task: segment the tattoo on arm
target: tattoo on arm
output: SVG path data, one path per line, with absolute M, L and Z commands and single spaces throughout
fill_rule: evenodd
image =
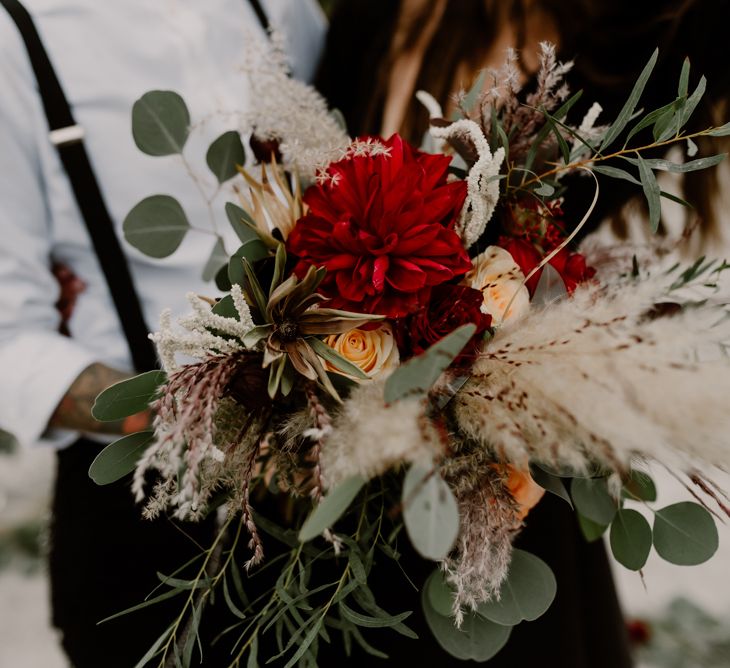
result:
M 119 435 L 133 433 L 147 427 L 150 423 L 150 412 L 144 412 L 116 422 L 99 422 L 90 413 L 97 395 L 113 384 L 133 376 L 110 368 L 98 362 L 86 368 L 75 380 L 57 407 L 50 421 L 49 426 L 86 432 Z

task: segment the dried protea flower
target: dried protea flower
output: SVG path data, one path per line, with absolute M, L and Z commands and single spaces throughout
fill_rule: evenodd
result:
M 248 224 L 253 226 L 258 235 L 269 247 L 274 248 L 281 242 L 287 239 L 296 222 L 306 213 L 302 200 L 299 179 L 295 177 L 289 178 L 277 163 L 275 154 L 271 154 L 261 166 L 261 176 L 258 180 L 242 168 L 238 168 L 247 183 L 248 191 L 241 194 L 242 205 L 249 217 Z
M 344 373 L 359 378 L 367 379 L 364 373 L 326 344 L 321 337 L 343 333 L 383 317 L 324 308 L 319 305 L 326 299 L 316 292 L 327 270 L 312 266 L 302 280 L 293 275 L 283 281 L 286 253 L 283 245 L 278 246 L 275 267 L 268 298 L 250 266 L 244 260 L 247 299 L 256 305 L 265 322 L 251 330 L 244 338 L 245 345 L 251 350 L 260 345 L 263 349 L 263 368 L 269 368 L 268 394 L 273 399 L 279 391 L 284 396 L 289 395 L 295 380 L 295 371 L 311 381 L 319 381 L 329 394 L 339 400 L 339 396 L 327 374 L 323 359 Z

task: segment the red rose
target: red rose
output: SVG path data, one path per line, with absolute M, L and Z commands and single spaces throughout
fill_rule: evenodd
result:
M 554 257 L 549 262 L 562 278 L 569 293 L 573 292 L 578 284 L 591 279 L 596 274 L 595 269 L 586 265 L 585 257 L 578 253 L 571 253 L 565 247 Z M 509 252 L 526 277 L 542 260 L 543 256 L 534 245 L 523 239 L 504 237 L 500 240 L 499 245 Z M 527 281 L 527 286 L 531 296 L 533 295 L 543 271 L 539 271 Z
M 396 337 L 402 356 L 407 357 L 421 354 L 432 345 L 461 326 L 470 323 L 478 325 L 472 342 L 476 342 L 491 325 L 492 317 L 480 311 L 483 301 L 481 291 L 462 285 L 445 284 L 433 288 L 430 303 L 420 309 L 410 317 L 399 320 L 396 326 Z M 463 352 L 457 359 L 457 363 L 469 362 L 474 351 L 473 346 Z
M 301 278 L 311 265 L 327 268 L 327 274 L 320 288 L 333 307 L 397 318 L 413 312 L 426 303 L 432 288 L 466 272 L 472 267 L 468 255 L 453 227 L 463 205 L 467 188 L 464 181 L 447 182 L 448 156 L 421 153 L 397 135 L 382 143 L 390 150 L 385 154 L 350 157 L 328 166 L 326 183 L 313 186 L 304 194 L 304 201 L 309 207 L 309 213 L 298 221 L 287 242 L 287 249 L 300 259 L 293 272 Z

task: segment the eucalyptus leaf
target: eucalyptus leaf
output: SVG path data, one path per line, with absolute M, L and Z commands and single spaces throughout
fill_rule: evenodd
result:
M 577 516 L 579 527 L 583 536 L 587 542 L 591 543 L 600 539 L 608 528 L 608 525 L 600 524 L 589 519 L 578 513 Z
M 246 243 L 253 240 L 260 240 L 260 236 L 256 230 L 256 226 L 254 221 L 248 213 L 238 205 L 228 202 L 225 206 L 225 212 L 231 226 L 241 242 Z
M 226 267 L 229 259 L 222 239 L 218 238 L 214 246 L 203 270 L 202 279 L 207 282 L 213 279 L 223 267 Z
M 644 567 L 648 558 L 652 544 L 652 533 L 650 525 L 641 513 L 631 509 L 619 509 L 611 525 L 610 534 L 610 544 L 612 552 L 617 561 L 630 570 L 638 571 Z
M 106 485 L 116 482 L 133 471 L 139 459 L 154 440 L 154 433 L 150 431 L 142 431 L 124 437 L 106 446 L 94 459 L 89 469 L 89 477 L 98 485 Z
M 180 245 L 191 226 L 181 204 L 174 198 L 167 195 L 154 195 L 144 199 L 130 211 L 123 222 L 123 230 L 125 239 L 134 247 L 146 255 L 159 259 L 171 255 Z
M 617 510 L 617 503 L 609 493 L 607 483 L 604 478 L 575 478 L 571 484 L 571 492 L 574 504 L 578 512 L 585 517 L 601 525 L 609 525 L 613 519 Z
M 0 455 L 14 452 L 19 446 L 18 442 L 16 438 L 13 434 L 2 429 L 0 429 Z
M 434 611 L 443 616 L 447 617 L 452 614 L 455 593 L 453 589 L 445 580 L 443 571 L 438 567 L 431 574 L 425 583 L 424 587 L 428 601 Z
M 458 659 L 485 662 L 495 656 L 506 644 L 511 633 L 512 627 L 495 624 L 474 613 L 466 612 L 461 630 L 456 627 L 454 618 L 441 615 L 433 609 L 424 590 L 421 597 L 424 614 L 428 625 L 439 645 L 447 652 Z
M 713 556 L 719 545 L 718 531 L 714 521 L 709 512 L 700 505 L 692 502 L 681 502 L 666 507 L 656 512 L 653 530 L 654 547 L 659 555 L 668 562 L 679 565 L 697 565 L 703 563 Z
M 240 134 L 236 131 L 228 131 L 223 134 L 214 141 L 210 146 L 206 155 L 206 161 L 210 169 L 221 184 L 237 175 L 239 166 L 243 166 L 246 160 L 244 148 L 241 139 Z
M 459 531 L 459 518 L 458 505 L 453 493 L 439 473 L 415 464 L 409 468 L 404 480 L 402 500 L 404 523 L 412 544 L 418 553 L 425 558 L 438 561 L 447 557 L 454 545 Z
M 411 359 L 396 369 L 386 380 L 384 396 L 386 403 L 390 404 L 401 399 L 425 395 L 442 374 L 465 347 L 474 335 L 477 327 L 473 324 L 468 324 L 460 327 L 433 345 L 422 354 Z
M 650 502 L 656 501 L 657 496 L 657 492 L 655 484 L 652 478 L 645 472 L 634 469 L 632 469 L 629 478 L 625 483 L 623 493 L 626 498 L 632 500 L 638 500 Z
M 551 197 L 555 192 L 555 188 L 549 184 L 543 183 L 537 188 L 532 192 L 541 197 Z
M 217 288 L 219 290 L 222 292 L 228 292 L 232 289 L 232 285 L 228 276 L 228 263 L 221 267 L 214 277 L 214 281 Z
M 638 159 L 639 173 L 642 186 L 649 208 L 649 219 L 652 232 L 657 232 L 659 226 L 661 215 L 660 193 L 661 191 L 654 174 L 652 170 L 640 155 Z
M 538 466 L 533 465 L 531 468 L 531 475 L 533 479 L 540 487 L 566 501 L 573 508 L 573 504 L 564 482 L 561 478 L 550 473 Z
M 146 93 L 134 103 L 132 110 L 132 132 L 134 140 L 139 149 L 150 156 L 164 156 L 182 153 L 189 134 L 190 120 L 190 114 L 182 97 L 175 92 L 155 90 Z
M 608 130 L 600 146 L 600 150 L 603 151 L 614 142 L 624 129 L 633 115 L 635 110 L 658 59 L 658 49 L 655 49 L 651 57 L 641 73 L 634 86 L 630 95 L 616 119 Z
M 333 525 L 347 509 L 365 484 L 365 479 L 360 476 L 353 476 L 326 494 L 319 505 L 313 511 L 304 523 L 299 533 L 300 542 L 306 542 L 314 538 Z
M 95 419 L 103 422 L 120 420 L 144 411 L 157 396 L 159 388 L 166 382 L 167 376 L 163 371 L 153 370 L 119 382 L 115 383 L 98 395 L 91 410 L 92 414 Z
M 242 244 L 230 258 L 228 268 L 228 276 L 231 283 L 234 284 L 243 285 L 246 276 L 243 259 L 247 260 L 251 264 L 269 257 L 269 249 L 260 239 L 256 238 Z
M 513 626 L 523 621 L 534 621 L 543 615 L 551 606 L 557 592 L 557 583 L 554 575 L 546 563 L 534 555 L 519 549 L 514 549 L 507 577 L 501 587 L 499 600 L 495 599 L 481 604 L 476 608 L 479 615 L 495 623 L 507 626 Z
M 212 308 L 212 312 L 215 314 L 223 317 L 239 319 L 239 315 L 232 297 L 230 294 L 218 300 Z

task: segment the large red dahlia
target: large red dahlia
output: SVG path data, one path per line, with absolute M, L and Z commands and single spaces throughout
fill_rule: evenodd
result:
M 463 181 L 447 183 L 448 156 L 424 154 L 415 149 L 399 136 L 395 135 L 383 143 L 388 153 L 350 157 L 328 166 L 328 182 L 310 187 L 303 197 L 310 211 L 298 221 L 287 242 L 288 250 L 300 259 L 294 270 L 297 276 L 302 277 L 311 265 L 326 267 L 327 275 L 319 290 L 333 301 L 328 306 L 396 318 L 411 313 L 427 302 L 431 288 L 467 272 L 472 267 L 469 257 L 453 227 L 463 205 L 467 186 Z

